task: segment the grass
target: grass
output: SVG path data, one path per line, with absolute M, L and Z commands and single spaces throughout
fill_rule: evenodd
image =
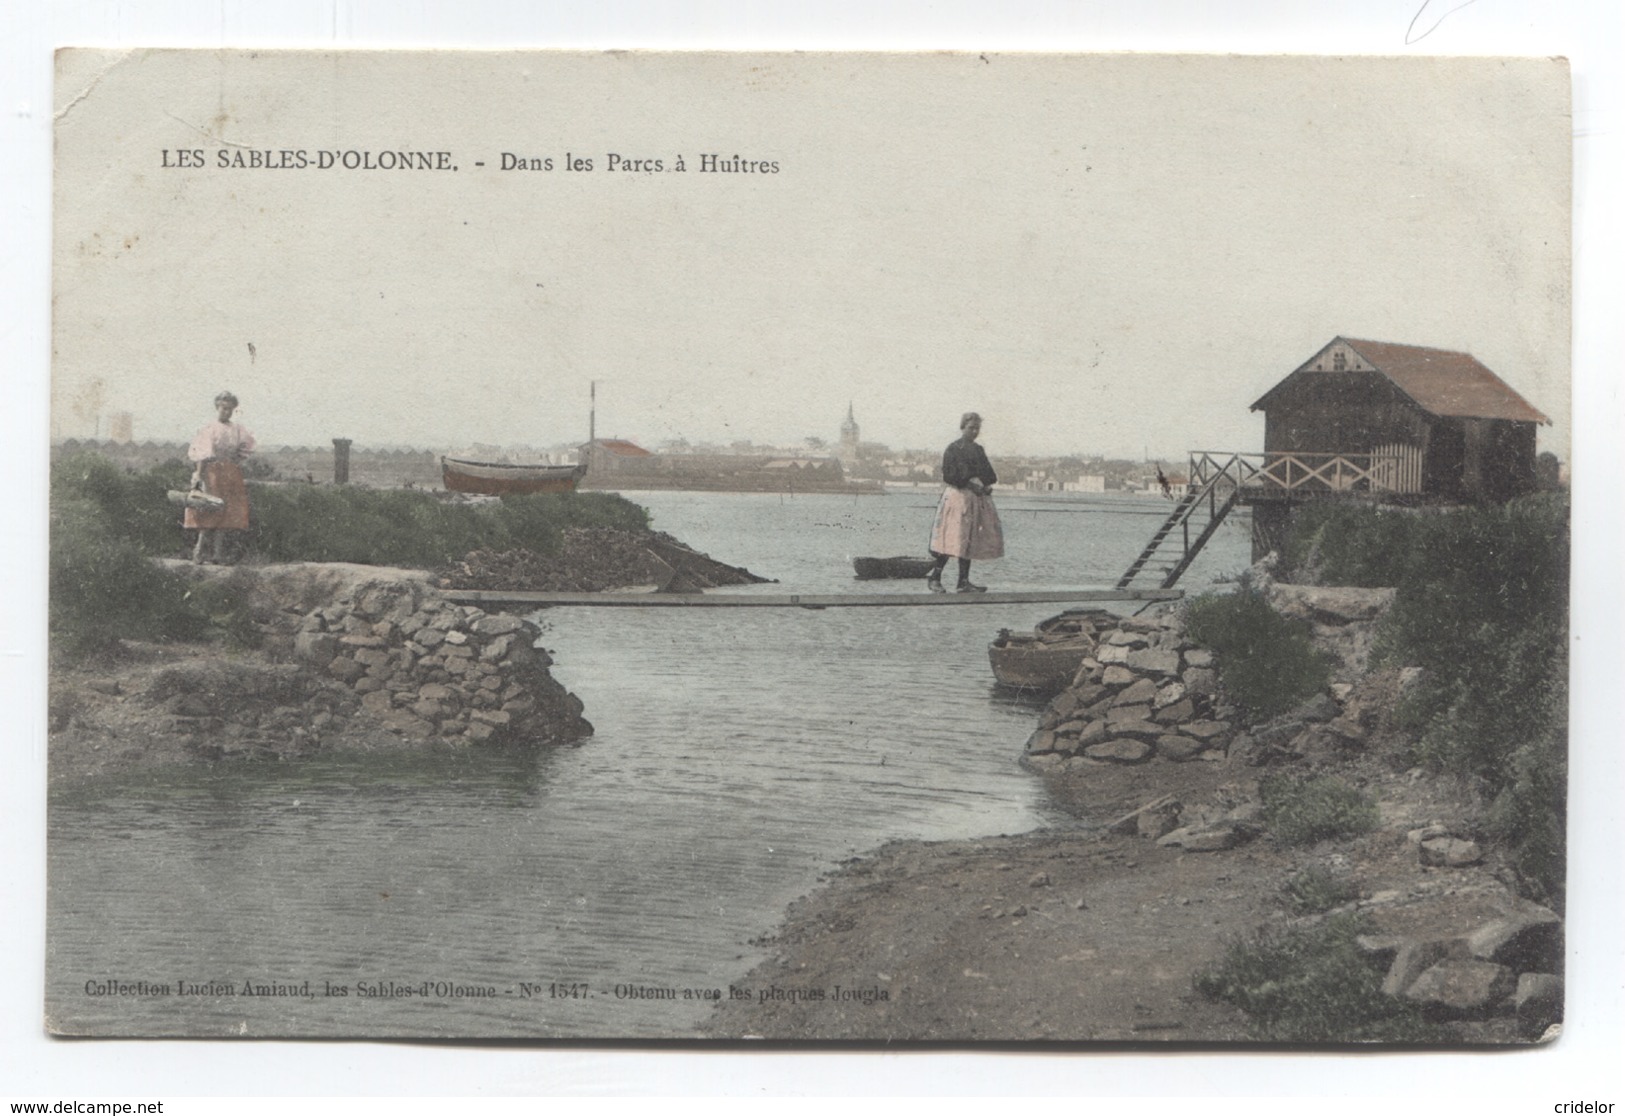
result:
M 1333 916 L 1312 929 L 1283 932 L 1266 932 L 1231 945 L 1216 965 L 1195 975 L 1193 985 L 1203 996 L 1239 1007 L 1248 1015 L 1252 1036 L 1262 1041 L 1296 1043 L 1402 1042 L 1427 1040 L 1432 1033 L 1415 1006 L 1381 993 L 1382 974 L 1370 964 L 1354 939 L 1371 928 L 1359 915 Z
M 1358 899 L 1361 895 L 1358 886 L 1348 876 L 1336 874 L 1321 868 L 1308 868 L 1288 879 L 1282 888 L 1281 902 L 1293 914 L 1308 915 L 1325 913 Z
M 254 520 L 252 551 L 264 561 L 324 561 L 431 568 L 459 559 L 474 549 L 524 549 L 544 554 L 555 552 L 566 528 L 580 526 L 640 531 L 648 529 L 647 511 L 616 494 L 592 492 L 519 496 L 481 504 L 445 501 L 426 491 L 289 484 L 250 486 L 250 499 Z
M 1374 798 L 1334 777 L 1322 776 L 1303 779 L 1280 775 L 1269 777 L 1259 782 L 1263 821 L 1276 839 L 1287 845 L 1306 845 L 1333 838 L 1361 835 L 1375 829 L 1380 819 Z
M 1190 639 L 1216 652 L 1220 680 L 1226 693 L 1254 722 L 1266 720 L 1293 708 L 1324 689 L 1330 676 L 1330 659 L 1311 645 L 1308 623 L 1291 620 L 1276 613 L 1259 590 L 1244 582 L 1233 593 L 1200 595 L 1186 606 L 1186 628 Z

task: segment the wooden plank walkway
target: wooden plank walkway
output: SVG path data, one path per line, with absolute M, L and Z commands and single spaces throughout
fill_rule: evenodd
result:
M 442 590 L 443 597 L 456 603 L 484 606 L 542 608 L 569 606 L 657 608 L 666 607 L 753 608 L 795 607 L 804 609 L 944 606 L 1121 601 L 1162 601 L 1182 598 L 1183 589 L 1121 589 L 1107 588 L 935 594 L 919 590 L 903 593 L 773 594 L 760 593 L 542 592 L 508 590 Z

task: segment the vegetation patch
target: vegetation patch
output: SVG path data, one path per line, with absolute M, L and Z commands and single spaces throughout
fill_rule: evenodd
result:
M 1216 652 L 1219 676 L 1226 693 L 1254 722 L 1266 720 L 1293 708 L 1324 689 L 1330 676 L 1331 658 L 1312 647 L 1309 623 L 1283 617 L 1270 606 L 1263 593 L 1245 582 L 1230 594 L 1207 594 L 1191 600 L 1186 611 L 1186 629 L 1190 639 Z
M 1268 933 L 1231 945 L 1219 963 L 1193 977 L 1194 988 L 1203 996 L 1239 1007 L 1248 1015 L 1252 1036 L 1262 1041 L 1300 1043 L 1404 1042 L 1426 1040 L 1431 1032 L 1415 1006 L 1381 993 L 1382 974 L 1374 968 L 1355 942 L 1357 936 L 1370 930 L 1368 922 L 1358 915 L 1335 916 L 1308 930 Z
M 351 486 L 273 485 L 250 485 L 254 554 L 268 562 L 314 561 L 433 568 L 445 565 L 475 550 L 527 550 L 546 555 L 556 551 L 567 527 L 608 527 L 631 531 L 648 530 L 648 512 L 617 494 L 592 492 L 514 496 L 480 503 L 445 500 L 423 490 L 358 488 Z
M 1282 887 L 1281 897 L 1283 905 L 1291 912 L 1301 915 L 1322 914 L 1356 900 L 1360 897 L 1359 888 L 1350 877 L 1319 868 L 1312 867 L 1295 874 Z
M 1415 736 L 1414 762 L 1470 780 L 1490 802 L 1489 833 L 1506 845 L 1528 893 L 1544 902 L 1561 903 L 1563 883 L 1567 738 L 1567 668 L 1570 511 L 1566 492 L 1546 492 L 1493 507 L 1451 509 L 1430 514 L 1330 505 L 1304 508 L 1285 554 L 1288 567 L 1314 566 L 1321 581 L 1336 584 L 1396 587 L 1395 601 L 1378 631 L 1375 658 L 1381 664 L 1422 667 L 1422 676 L 1397 709 L 1397 722 Z
M 1327 839 L 1359 835 L 1375 829 L 1380 819 L 1375 799 L 1335 777 L 1324 776 L 1301 779 L 1288 776 L 1273 776 L 1260 781 L 1260 793 L 1263 821 L 1277 839 L 1286 845 L 1304 845 Z
M 165 494 L 189 486 L 191 465 L 177 459 L 141 472 L 124 469 L 96 453 L 65 455 L 52 466 L 49 622 L 53 651 L 74 659 L 111 651 L 126 639 L 155 641 L 220 639 L 235 645 L 253 645 L 259 633 L 249 608 L 249 583 L 242 576 L 197 583 L 165 570 L 150 559 L 190 553 L 180 511 Z M 612 493 L 543 494 L 480 502 L 444 500 L 427 491 L 369 489 L 347 486 L 250 484 L 249 556 L 266 562 L 317 561 L 436 568 L 481 548 L 552 553 L 569 528 L 603 528 L 648 532 L 646 510 Z

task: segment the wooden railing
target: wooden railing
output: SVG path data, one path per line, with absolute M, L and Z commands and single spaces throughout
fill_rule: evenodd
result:
M 1192 492 L 1204 487 L 1307 492 L 1355 492 L 1412 493 L 1421 491 L 1420 452 L 1412 447 L 1395 447 L 1390 451 L 1363 454 L 1303 452 L 1231 453 L 1215 451 L 1190 451 L 1190 488 Z

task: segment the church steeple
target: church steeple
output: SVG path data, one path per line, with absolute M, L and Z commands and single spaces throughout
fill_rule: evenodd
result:
M 859 427 L 856 421 L 852 403 L 849 402 L 848 414 L 841 425 L 840 445 L 837 456 L 844 463 L 849 464 L 856 460 L 859 441 Z

